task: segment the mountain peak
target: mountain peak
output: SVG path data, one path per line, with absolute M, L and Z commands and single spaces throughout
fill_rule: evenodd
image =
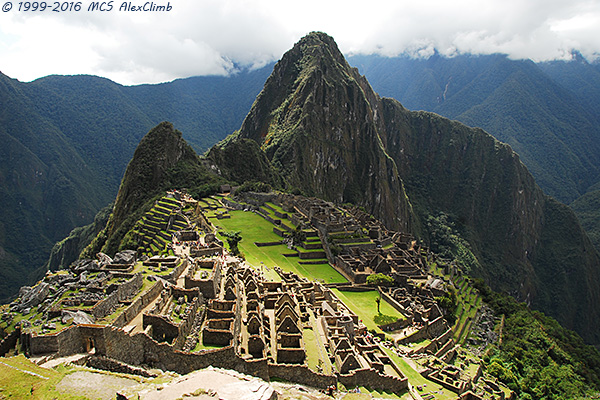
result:
M 319 58 L 319 57 L 330 56 L 337 62 L 346 64 L 346 61 L 333 38 L 325 33 L 321 32 L 311 32 L 299 40 L 290 51 L 286 53 L 289 57 L 297 56 L 299 53 L 303 58 L 307 58 L 312 61 Z
M 283 106 L 285 113 L 293 108 L 287 105 L 297 105 L 293 109 L 298 110 L 302 109 L 300 102 L 302 98 L 301 93 L 307 94 L 304 88 L 308 88 L 309 92 L 321 82 L 327 82 L 327 86 L 336 83 L 343 84 L 360 77 L 357 71 L 351 68 L 338 48 L 333 38 L 323 32 L 311 32 L 298 41 L 282 58 L 275 66 L 273 72 L 266 82 L 263 89 L 241 127 L 241 136 L 255 140 L 260 144 L 270 135 L 269 125 L 272 120 L 271 111 Z M 375 94 L 369 86 L 369 92 Z
M 351 68 L 331 37 L 321 32 L 312 32 L 300 40 L 278 62 L 238 133 L 238 138 L 251 139 L 258 143 L 273 166 L 286 177 L 290 187 L 299 189 L 304 193 L 340 203 L 351 202 L 363 206 L 373 214 L 389 216 L 385 221 L 390 227 L 406 229 L 410 226 L 413 216 L 394 162 L 386 152 L 382 145 L 385 132 L 378 118 L 381 102 L 368 83 L 355 69 Z
M 168 189 L 180 189 L 185 188 L 192 190 L 201 186 L 215 184 L 218 179 L 209 173 L 201 163 L 196 153 L 182 137 L 181 132 L 175 129 L 171 122 L 161 122 L 144 136 L 140 142 L 125 172 L 115 203 L 113 210 L 105 229 L 91 245 L 83 251 L 85 256 L 92 257 L 99 251 L 109 254 L 113 254 L 117 252 L 124 235 L 131 229 L 136 219 L 136 213 L 149 207 L 153 199 Z

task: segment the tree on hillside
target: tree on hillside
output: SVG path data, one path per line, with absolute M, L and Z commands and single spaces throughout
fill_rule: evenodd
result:
M 239 255 L 240 253 L 238 247 L 238 243 L 242 240 L 241 231 L 220 231 L 219 233 L 225 238 L 229 246 L 230 251 L 234 255 Z

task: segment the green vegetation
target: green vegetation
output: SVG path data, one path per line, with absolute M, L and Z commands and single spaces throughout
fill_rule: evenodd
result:
M 60 399 L 71 400 L 81 400 L 114 394 L 111 390 L 117 391 L 117 387 L 112 387 L 99 389 L 92 386 L 88 389 L 80 386 L 76 389 L 70 387 L 62 380 L 69 380 L 71 374 L 83 372 L 97 374 L 108 379 L 105 383 L 110 385 L 115 379 L 119 379 L 120 383 L 131 381 L 133 385 L 140 382 L 139 377 L 129 376 L 125 377 L 118 374 L 97 371 L 91 372 L 84 368 L 74 366 L 70 364 L 62 365 L 52 369 L 42 368 L 21 355 L 14 357 L 0 359 L 0 397 L 5 398 L 12 398 L 19 399 L 30 398 L 44 400 Z
M 378 325 L 385 325 L 393 323 L 397 321 L 399 317 L 395 316 L 387 315 L 379 313 L 373 317 L 373 321 Z
M 240 253 L 238 246 L 239 242 L 242 240 L 241 231 L 219 231 L 219 234 L 226 239 L 230 252 L 234 255 L 239 255 Z
M 240 194 L 246 192 L 260 192 L 267 193 L 272 191 L 272 187 L 268 184 L 263 182 L 251 181 L 246 181 L 239 186 L 236 190 L 235 194 Z
M 456 395 L 448 390 L 446 390 L 441 386 L 425 378 L 420 374 L 407 362 L 393 351 L 387 348 L 382 348 L 385 352 L 399 368 L 413 386 L 427 386 L 423 392 L 419 392 L 421 396 L 425 396 L 430 393 L 435 393 L 434 398 L 441 400 L 452 400 L 456 399 Z
M 241 183 L 240 192 L 247 191 L 264 191 L 271 186 L 278 188 L 283 187 L 283 182 L 279 176 L 272 167 L 270 162 L 255 141 L 248 139 L 238 139 L 234 136 L 217 145 L 212 147 L 207 156 L 210 159 L 218 165 L 223 175 L 231 181 Z
M 393 58 L 360 55 L 349 57 L 350 64 L 358 66 L 374 88 L 380 95 L 397 99 L 408 109 L 431 111 L 449 118 L 458 120 L 470 126 L 481 127 L 498 139 L 509 144 L 519 155 L 545 192 L 568 204 L 581 195 L 597 181 L 600 156 L 598 128 L 593 116 L 598 114 L 600 83 L 596 66 L 578 59 L 571 62 L 557 61 L 534 64 L 527 60 L 511 60 L 503 55 L 440 57 L 417 59 L 402 56 Z
M 107 79 L 93 76 L 48 76 L 32 82 L 21 82 L 0 74 L 0 96 L 3 100 L 3 114 L 0 118 L 2 149 L 0 176 L 13 178 L 3 181 L 0 199 L 0 247 L 4 250 L 0 262 L 0 301 L 7 301 L 23 285 L 30 285 L 42 277 L 52 246 L 67 236 L 76 227 L 92 223 L 96 213 L 112 201 L 133 153 L 144 133 L 163 120 L 173 121 L 196 151 L 203 152 L 226 135 L 238 128 L 271 71 L 272 64 L 262 68 L 250 71 L 242 68 L 229 76 L 194 77 L 156 85 L 122 86 Z M 62 257 L 72 250 L 70 245 L 54 256 L 52 268 L 68 265 L 70 257 Z
M 516 302 L 512 297 L 491 291 L 481 280 L 474 282 L 480 291 L 484 300 L 493 308 L 496 314 L 505 316 L 500 346 L 496 346 L 489 350 L 484 359 L 489 373 L 493 374 L 524 398 L 537 399 L 547 398 L 568 399 L 583 397 L 591 392 L 597 394 L 600 387 L 600 354 L 596 348 L 585 344 L 579 335 L 562 327 L 553 319 L 537 311 L 530 310 L 525 304 Z
M 382 298 L 381 300 L 380 307 L 380 311 L 378 313 L 376 299 L 380 297 L 379 292 L 375 291 L 358 292 L 342 291 L 338 289 L 332 289 L 336 296 L 353 311 L 367 328 L 382 333 L 381 329 L 378 328 L 375 318 L 387 318 L 402 319 L 406 318 Z M 387 317 L 379 317 L 380 313 Z
M 586 231 L 590 239 L 598 250 L 600 251 L 600 190 L 594 190 L 584 195 L 573 202 L 570 205 L 576 214 L 582 226 Z
M 445 318 L 451 326 L 455 323 L 457 316 L 457 312 L 458 304 L 457 300 L 456 291 L 451 286 L 443 296 L 437 297 L 435 299 L 442 310 Z
M 182 138 L 181 132 L 175 130 L 172 124 L 165 122 L 155 127 L 141 140 L 125 173 L 115 204 L 114 210 L 105 228 L 83 252 L 82 256 L 94 255 L 99 251 L 109 254 L 113 254 L 121 247 L 123 239 L 145 212 L 149 211 L 155 200 L 161 197 L 167 189 L 190 189 L 190 192 L 209 190 L 224 180 L 210 173 L 200 161 L 194 151 Z M 163 251 L 154 246 L 152 251 Z
M 367 277 L 366 282 L 368 285 L 377 286 L 387 286 L 393 284 L 394 282 L 393 278 L 389 276 L 382 273 L 378 273 L 376 274 L 372 274 Z
M 481 269 L 481 265 L 471 250 L 469 244 L 456 229 L 456 225 L 447 214 L 441 212 L 436 216 L 428 216 L 426 220 L 427 229 L 429 236 L 430 248 L 435 254 L 443 258 L 455 260 L 465 274 Z

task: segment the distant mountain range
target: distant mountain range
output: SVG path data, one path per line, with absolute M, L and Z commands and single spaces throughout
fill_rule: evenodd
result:
M 408 109 L 431 111 L 471 126 L 481 127 L 498 139 L 510 145 L 517 153 L 546 193 L 567 204 L 571 204 L 585 194 L 600 189 L 600 63 L 591 64 L 576 54 L 571 62 L 560 61 L 536 63 L 526 60 L 510 60 L 504 55 L 474 56 L 468 55 L 446 58 L 436 55 L 428 59 L 417 59 L 406 57 L 387 58 L 376 56 L 349 56 L 349 62 L 359 68 L 379 94 L 397 99 Z M 574 204 L 574 208 L 595 245 L 600 250 L 600 208 L 590 207 L 590 194 Z
M 170 120 L 186 133 L 186 140 L 200 153 L 239 127 L 272 67 L 266 67 L 259 70 L 247 71 L 228 77 L 194 77 L 163 84 L 126 87 L 106 79 L 92 76 L 50 76 L 28 83 L 22 83 L 0 74 L 0 164 L 0 201 L 2 205 L 0 216 L 0 299 L 6 301 L 23 285 L 34 281 L 42 272 L 53 244 L 68 235 L 71 229 L 91 222 L 98 211 L 113 200 L 126 167 L 143 135 L 152 127 L 164 120 Z
M 580 58 L 570 62 L 552 62 L 536 64 L 530 61 L 509 59 L 503 55 L 477 56 L 462 55 L 450 59 L 435 55 L 428 59 L 414 59 L 406 57 L 386 58 L 375 56 L 355 56 L 348 58 L 351 64 L 358 67 L 380 95 L 398 99 L 407 109 L 431 111 L 469 125 L 483 128 L 499 140 L 509 144 L 519 155 L 546 193 L 568 204 L 587 192 L 591 187 L 600 181 L 600 65 L 590 64 Z

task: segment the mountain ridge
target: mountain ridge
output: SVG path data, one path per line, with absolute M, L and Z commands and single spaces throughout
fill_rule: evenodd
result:
M 521 157 L 540 185 L 547 193 L 568 204 L 581 195 L 600 179 L 600 169 L 597 112 L 593 105 L 600 99 L 600 79 L 594 66 L 579 61 L 544 63 L 534 63 L 529 60 L 510 60 L 504 55 L 497 54 L 486 56 L 461 55 L 451 58 L 435 55 L 427 59 L 414 59 L 400 56 L 393 58 L 354 56 L 349 58 L 352 64 L 358 66 L 379 93 L 396 99 L 409 109 L 432 111 L 449 118 L 458 120 L 471 126 L 481 127 L 498 139 L 510 144 Z M 588 85 L 582 88 L 584 76 Z
M 369 113 L 378 99 L 364 78 L 348 65 L 332 38 L 323 35 L 311 34 L 300 40 L 278 63 L 240 128 L 237 137 L 251 139 L 259 144 L 275 168 L 287 177 L 288 184 L 310 195 L 321 196 L 327 200 L 357 203 L 376 215 L 380 215 L 390 227 L 408 230 L 413 223 L 414 217 L 395 164 L 383 147 L 376 113 Z M 360 188 L 362 184 L 373 186 L 381 195 L 378 199 L 368 198 Z M 314 149 L 312 141 L 317 135 L 321 152 L 306 151 L 306 146 Z M 346 93 L 342 93 L 336 85 L 338 81 L 344 81 Z M 364 156 L 359 164 L 352 156 L 358 151 Z M 386 171 L 386 175 L 373 178 L 373 172 Z M 339 112 L 336 105 L 346 109 L 347 115 Z M 366 115 L 365 121 L 356 120 L 356 116 Z

